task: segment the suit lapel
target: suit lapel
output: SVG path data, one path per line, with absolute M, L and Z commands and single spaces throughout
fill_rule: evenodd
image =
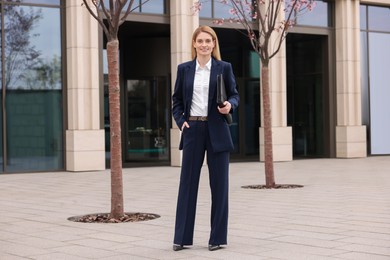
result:
M 185 80 L 186 96 L 186 100 L 190 101 L 190 102 L 192 101 L 194 85 L 194 80 L 196 65 L 196 59 L 194 59 L 193 62 L 191 62 L 187 68 L 185 75 L 186 75 Z
M 212 59 L 212 63 L 210 75 L 209 92 L 209 99 L 208 104 L 209 104 L 208 108 L 209 112 L 212 106 L 211 105 L 216 98 L 215 96 L 216 92 L 217 79 L 217 75 L 222 72 L 220 72 L 220 63 L 216 60 L 213 57 Z

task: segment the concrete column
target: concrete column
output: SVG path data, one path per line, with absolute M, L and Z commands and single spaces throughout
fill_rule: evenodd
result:
M 274 161 L 292 161 L 292 127 L 287 126 L 287 100 L 286 55 L 285 41 L 284 41 L 278 53 L 270 60 L 269 69 L 270 90 L 272 121 L 273 151 L 273 155 Z M 264 130 L 261 126 L 259 132 L 260 136 L 259 140 L 260 142 L 260 161 L 264 161 Z M 274 33 L 270 42 L 276 42 L 279 35 Z M 280 13 L 279 19 L 280 21 L 284 18 L 284 13 Z M 261 122 L 263 122 L 263 115 L 261 112 Z M 262 104 L 261 105 L 261 111 L 263 111 Z
M 361 103 L 360 60 L 360 1 L 356 0 L 339 0 L 335 2 L 335 8 L 336 12 L 335 16 L 336 22 L 335 26 L 336 38 L 336 67 L 337 109 L 336 144 L 336 157 L 341 158 L 367 157 L 366 127 L 362 125 Z
M 171 88 L 173 93 L 175 81 L 176 81 L 177 66 L 181 63 L 191 60 L 191 45 L 192 33 L 199 25 L 199 18 L 198 13 L 194 15 L 192 9 L 193 1 L 174 0 L 170 0 L 171 38 L 171 81 L 172 83 Z M 171 166 L 181 166 L 181 162 L 182 152 L 178 150 L 181 133 L 173 119 L 172 123 L 171 134 Z
M 100 129 L 99 98 L 99 70 L 98 25 L 96 20 L 94 20 L 85 7 L 81 5 L 79 0 L 68 0 L 66 3 L 66 31 L 67 79 L 67 104 L 68 118 L 66 134 L 66 170 L 71 171 L 81 171 L 104 170 L 105 165 L 104 130 Z

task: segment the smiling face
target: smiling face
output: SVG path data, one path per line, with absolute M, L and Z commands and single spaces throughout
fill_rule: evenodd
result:
M 193 47 L 195 48 L 197 55 L 198 56 L 211 57 L 212 52 L 215 46 L 215 42 L 210 34 L 204 32 L 200 32 L 193 43 Z

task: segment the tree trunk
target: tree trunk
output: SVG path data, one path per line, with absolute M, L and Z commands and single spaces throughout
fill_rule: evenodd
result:
M 110 146 L 111 156 L 110 160 L 111 168 L 111 211 L 110 218 L 118 219 L 124 215 L 123 198 L 122 164 L 121 137 L 120 108 L 120 95 L 119 72 L 119 41 L 117 40 L 112 40 L 107 43 L 107 56 L 108 64 L 109 86 L 109 102 L 110 124 L 110 140 L 111 148 Z
M 265 148 L 264 146 L 265 160 L 265 175 L 266 187 L 271 188 L 275 187 L 274 169 L 273 160 L 273 151 L 272 132 L 272 128 L 271 105 L 270 95 L 269 80 L 269 69 L 268 64 L 262 64 L 261 69 L 261 83 L 262 87 L 263 107 L 264 131 L 264 142 Z

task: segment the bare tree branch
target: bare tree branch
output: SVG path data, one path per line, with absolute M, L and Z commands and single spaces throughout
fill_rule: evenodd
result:
M 125 21 L 127 16 L 133 11 L 136 9 L 131 9 L 132 5 L 133 7 L 134 0 L 130 0 L 130 2 L 125 13 L 122 17 L 120 21 L 119 26 Z
M 117 30 L 119 29 L 119 22 L 121 14 L 121 12 L 124 6 L 124 3 L 121 2 L 123 1 L 117 0 L 116 3 L 114 10 L 110 10 L 114 13 L 112 21 L 113 27 L 114 28 Z M 117 32 L 116 30 L 115 34 L 117 34 Z M 114 0 L 110 0 L 112 1 Z
M 297 4 L 297 1 L 295 1 L 291 7 L 291 8 L 286 19 L 285 20 L 282 29 L 281 33 L 280 31 L 280 37 L 278 42 L 277 40 L 278 45 L 276 49 L 270 56 L 270 58 L 273 58 L 279 51 L 283 42 L 287 35 L 287 30 L 289 29 L 290 25 L 291 18 L 293 13 L 295 13 L 295 8 Z
M 106 35 L 108 35 L 108 29 L 99 15 L 99 4 L 95 1 L 91 1 L 93 5 L 94 5 L 96 10 L 96 14 L 95 15 L 94 11 L 90 8 L 89 3 L 86 2 L 89 0 L 83 0 L 83 2 L 89 12 L 93 18 L 95 18 L 100 25 L 103 29 Z
M 104 0 L 99 0 L 100 4 L 101 2 L 101 6 L 102 12 L 103 12 L 105 17 L 106 17 L 107 21 L 109 21 L 111 21 L 111 12 L 107 11 L 107 9 L 105 5 Z M 113 26 L 110 23 L 110 22 L 109 23 L 109 27 Z M 109 5 L 110 3 L 110 7 L 111 9 L 111 4 L 112 4 L 110 1 Z M 111 1 L 113 0 L 109 0 Z

